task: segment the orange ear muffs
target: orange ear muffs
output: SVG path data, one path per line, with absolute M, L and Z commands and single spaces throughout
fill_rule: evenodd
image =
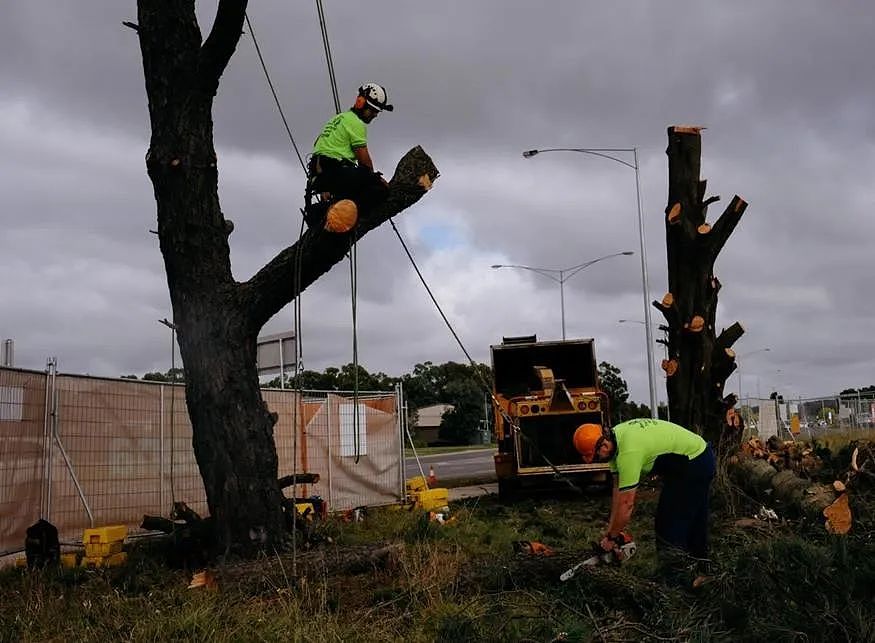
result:
M 354 105 L 354 109 L 363 109 L 366 105 L 366 98 L 360 95 L 356 98 Z

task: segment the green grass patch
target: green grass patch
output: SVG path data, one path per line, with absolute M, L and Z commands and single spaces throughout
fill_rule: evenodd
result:
M 369 510 L 363 522 L 349 524 L 335 517 L 325 522 L 320 533 L 331 540 L 310 551 L 300 549 L 294 570 L 290 553 L 215 567 L 217 589 L 187 589 L 190 573 L 165 568 L 157 544 L 133 550 L 127 567 L 103 571 L 3 570 L 0 574 L 0 641 L 347 641 L 552 641 L 562 634 L 569 641 L 846 641 L 875 641 L 875 610 L 871 596 L 875 581 L 875 541 L 863 532 L 844 537 L 830 536 L 818 525 L 782 523 L 751 530 L 737 526 L 726 502 L 713 518 L 713 554 L 717 569 L 714 581 L 697 592 L 667 584 L 659 577 L 652 530 L 657 491 L 643 488 L 631 528 L 639 545 L 638 555 L 623 566 L 599 568 L 563 584 L 557 581 L 560 572 L 586 555 L 607 519 L 609 496 L 528 497 L 508 506 L 492 496 L 464 500 L 452 506 L 453 523 L 438 525 L 419 512 L 386 508 Z M 558 551 L 553 558 L 533 559 L 514 554 L 513 542 L 537 539 Z M 378 561 L 348 564 L 346 558 L 387 545 L 392 554 Z

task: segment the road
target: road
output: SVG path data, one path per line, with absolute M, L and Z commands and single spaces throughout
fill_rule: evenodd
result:
M 419 458 L 426 477 L 429 473 L 429 466 L 433 467 L 436 476 L 439 482 L 443 481 L 494 476 L 493 449 L 483 449 L 423 456 Z M 419 474 L 419 469 L 415 458 L 410 457 L 405 460 L 406 476 L 409 478 Z

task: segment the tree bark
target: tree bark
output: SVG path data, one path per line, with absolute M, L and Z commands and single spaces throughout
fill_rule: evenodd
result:
M 729 470 L 734 481 L 747 493 L 760 501 L 765 502 L 784 512 L 797 516 L 804 516 L 816 521 L 823 521 L 823 510 L 834 502 L 836 495 L 832 486 L 814 483 L 798 476 L 791 470 L 777 471 L 766 459 L 742 458 L 730 465 Z
M 669 293 L 660 301 L 652 302 L 663 314 L 669 327 L 668 336 L 667 385 L 670 414 L 673 420 L 702 435 L 724 453 L 732 450 L 727 442 L 737 442 L 741 433 L 727 424 L 727 410 L 736 404 L 736 396 L 724 394 L 725 381 L 736 368 L 735 355 L 730 346 L 745 332 L 738 322 L 722 332 L 718 338 L 715 332 L 718 294 L 721 284 L 714 274 L 714 261 L 748 205 L 737 195 L 713 225 L 706 223 L 707 207 L 720 197 L 705 198 L 706 181 L 700 180 L 701 146 L 700 127 L 669 127 L 668 131 L 669 191 L 665 221 L 667 245 Z
M 146 164 L 157 204 L 158 232 L 185 374 L 187 406 L 193 429 L 193 448 L 205 486 L 209 510 L 217 525 L 217 541 L 225 549 L 235 545 L 246 552 L 283 539 L 283 521 L 273 428 L 276 418 L 262 401 L 256 369 L 256 337 L 265 322 L 344 256 L 352 241 L 417 201 L 438 174 L 430 158 L 417 147 L 399 162 L 385 205 L 364 214 L 358 227 L 351 234 L 335 235 L 310 229 L 296 244 L 283 251 L 247 283 L 237 283 L 232 276 L 228 238 L 234 227 L 221 210 L 218 195 L 218 170 L 213 138 L 212 105 L 221 75 L 241 38 L 247 0 L 220 0 L 211 33 L 203 43 L 192 0 L 138 0 L 138 29 L 152 132 Z

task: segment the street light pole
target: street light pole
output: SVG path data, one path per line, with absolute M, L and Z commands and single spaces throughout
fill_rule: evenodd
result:
M 494 264 L 490 267 L 494 269 L 507 268 L 512 268 L 526 270 L 539 274 L 559 283 L 560 291 L 561 327 L 562 339 L 566 339 L 565 309 L 564 294 L 564 283 L 579 272 L 592 265 L 601 261 L 618 256 L 629 256 L 634 255 L 634 251 L 623 251 L 607 255 L 566 268 L 559 269 L 555 269 L 514 264 Z
M 652 346 L 654 341 L 650 305 L 649 281 L 646 256 L 646 245 L 641 202 L 639 168 L 637 147 L 630 148 L 552 148 L 528 150 L 523 152 L 523 158 L 530 158 L 542 152 L 564 151 L 581 153 L 608 159 L 631 168 L 635 171 L 636 197 L 638 220 L 643 299 L 646 342 L 646 349 L 651 408 L 651 418 L 658 419 L 656 384 L 654 374 L 654 363 Z M 613 155 L 620 152 L 633 154 L 633 164 Z

